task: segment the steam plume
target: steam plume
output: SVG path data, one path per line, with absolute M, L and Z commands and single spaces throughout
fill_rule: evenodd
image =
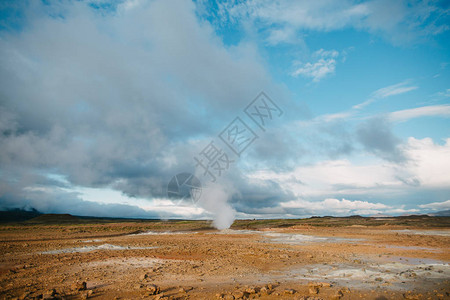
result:
M 220 230 L 229 228 L 233 223 L 235 218 L 236 212 L 230 205 L 228 201 L 231 195 L 230 191 L 231 189 L 216 184 L 207 186 L 203 189 L 202 194 L 199 200 L 199 205 L 214 215 L 214 219 L 213 223 L 216 228 Z

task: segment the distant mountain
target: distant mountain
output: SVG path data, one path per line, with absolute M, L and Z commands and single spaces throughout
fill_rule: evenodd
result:
M 73 223 L 79 223 L 80 219 L 77 217 L 73 216 L 69 214 L 42 214 L 34 218 L 30 219 L 26 221 L 27 223 L 40 224 L 52 224 Z
M 43 214 L 36 210 L 37 209 L 32 208 L 29 210 L 27 210 L 19 208 L 14 208 L 16 209 L 11 209 L 3 211 L 0 211 L 0 223 L 18 222 L 22 222 L 36 217 Z
M 372 215 L 369 217 L 378 218 L 391 218 L 392 216 L 384 214 L 379 213 L 377 214 Z
M 450 210 L 444 210 L 446 211 L 441 211 L 434 213 L 430 213 L 427 215 L 432 216 L 446 216 L 446 217 L 450 216 Z
M 44 214 L 40 212 L 33 208 L 29 209 L 16 208 L 3 211 L 0 211 L 0 223 L 10 223 L 23 222 L 35 224 L 50 224 L 73 223 L 78 223 L 82 220 L 75 216 L 68 214 Z

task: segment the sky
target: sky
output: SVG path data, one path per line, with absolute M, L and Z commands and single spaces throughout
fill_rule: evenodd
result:
M 152 218 L 215 219 L 219 227 L 226 227 L 236 218 L 293 218 L 317 215 L 398 215 L 436 212 L 450 209 L 450 3 L 446 1 L 403 1 L 399 0 L 343 1 L 276 1 L 102 0 L 68 1 L 2 1 L 0 5 L 0 209 L 33 208 L 45 213 L 67 213 L 87 216 Z M 167 186 L 171 179 L 182 173 L 193 174 L 201 183 L 201 197 L 195 201 L 180 201 L 167 196 Z

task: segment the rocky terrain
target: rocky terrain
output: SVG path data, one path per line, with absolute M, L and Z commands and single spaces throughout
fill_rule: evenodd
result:
M 450 230 L 446 219 L 436 219 L 401 221 L 397 219 L 369 220 L 361 219 L 327 219 L 304 221 L 237 221 L 231 229 L 220 231 L 213 229 L 207 221 L 150 222 L 138 221 L 128 222 L 78 223 L 74 220 L 63 224 L 47 223 L 41 215 L 38 221 L 0 225 L 0 299 L 298 299 L 450 299 Z

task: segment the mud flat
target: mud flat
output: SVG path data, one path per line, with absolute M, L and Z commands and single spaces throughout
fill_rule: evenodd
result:
M 206 221 L 158 222 L 123 222 L 68 224 L 8 224 L 0 226 L 0 299 L 250 299 L 450 299 L 450 240 L 448 219 L 400 221 L 395 218 L 369 221 L 363 218 L 358 221 L 350 218 L 347 223 L 343 220 L 327 219 L 304 221 L 237 221 L 230 230 L 216 231 Z

